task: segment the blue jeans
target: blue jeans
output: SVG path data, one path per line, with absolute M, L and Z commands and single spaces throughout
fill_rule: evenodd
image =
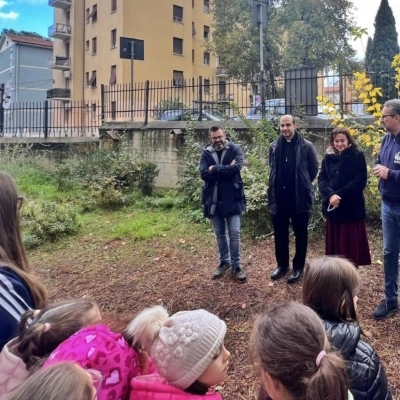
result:
M 241 218 L 240 214 L 234 215 L 224 218 L 217 211 L 216 214 L 210 218 L 211 223 L 213 227 L 219 251 L 220 263 L 231 264 L 233 270 L 240 267 L 240 236 Z M 225 220 L 227 224 L 229 237 L 229 244 L 227 237 Z
M 397 302 L 398 292 L 399 257 L 400 247 L 400 206 L 391 206 L 383 202 L 382 203 L 381 211 L 383 235 L 383 253 L 384 263 L 385 285 L 385 297 L 388 302 Z

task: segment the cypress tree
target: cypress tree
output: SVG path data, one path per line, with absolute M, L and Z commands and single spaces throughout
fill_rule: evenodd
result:
M 371 62 L 372 44 L 373 42 L 371 37 L 369 35 L 366 48 L 365 59 L 365 68 L 368 72 L 371 66 Z
M 383 93 L 383 101 L 396 96 L 396 91 L 394 85 L 394 73 L 391 68 L 391 63 L 395 55 L 399 53 L 398 35 L 396 29 L 394 16 L 391 8 L 388 3 L 388 0 L 382 0 L 375 18 L 375 31 L 369 60 L 367 59 L 369 63 L 370 72 L 374 72 L 371 76 L 372 82 L 377 86 L 382 87 Z

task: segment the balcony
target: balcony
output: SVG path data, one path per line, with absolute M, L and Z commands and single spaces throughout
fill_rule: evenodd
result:
M 216 69 L 216 73 L 217 77 L 226 77 L 227 75 L 227 73 L 225 67 L 222 66 L 218 66 Z
M 48 0 L 48 4 L 53 7 L 63 9 L 65 10 L 70 8 L 72 0 Z
M 62 71 L 70 70 L 71 66 L 71 61 L 69 57 L 66 57 L 54 56 L 50 58 L 49 57 L 47 65 L 49 69 L 64 70 Z
M 228 103 L 234 100 L 234 95 L 232 94 L 221 93 L 217 94 L 217 102 L 226 103 Z
M 46 98 L 49 100 L 59 101 L 63 101 L 65 102 L 70 101 L 71 96 L 70 89 L 68 88 L 53 88 L 47 90 L 47 94 Z
M 71 36 L 71 26 L 66 24 L 56 23 L 54 24 L 48 28 L 48 36 L 55 39 L 60 39 L 64 40 L 65 39 L 69 39 Z

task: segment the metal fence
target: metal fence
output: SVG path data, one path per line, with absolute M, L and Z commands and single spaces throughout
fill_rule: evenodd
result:
M 0 102 L 0 135 L 22 137 L 59 137 L 98 136 L 98 128 L 104 123 L 116 121 L 140 121 L 146 124 L 152 120 L 167 119 L 169 110 L 173 110 L 174 119 L 179 119 L 181 110 L 191 110 L 196 120 L 202 120 L 206 114 L 230 117 L 242 114 L 249 119 L 261 119 L 261 80 L 233 81 L 221 76 L 213 79 L 197 78 L 184 80 L 160 81 L 137 83 L 133 87 L 127 84 L 101 85 L 101 99 L 94 101 L 72 101 L 68 102 L 50 101 L 23 103 L 11 103 L 10 109 L 3 109 Z M 356 116 L 367 116 L 366 105 L 356 98 L 352 90 L 354 78 L 352 73 L 332 73 L 316 74 L 313 83 L 309 84 L 310 78 L 299 78 L 294 82 L 295 76 L 265 81 L 267 114 L 301 113 L 312 109 L 314 114 L 323 112 L 316 101 L 316 95 L 327 97 L 339 111 Z M 384 93 L 383 99 L 398 97 L 394 86 L 395 70 L 369 72 L 375 82 L 381 85 Z M 307 99 L 293 107 L 293 99 L 287 100 L 292 94 L 290 87 L 300 87 L 295 93 L 311 90 L 312 95 L 301 97 Z M 5 94 L 0 86 L 0 98 Z

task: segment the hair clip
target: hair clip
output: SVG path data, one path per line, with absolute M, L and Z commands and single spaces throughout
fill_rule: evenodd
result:
M 43 328 L 43 332 L 48 332 L 50 328 L 51 324 L 50 326 L 50 323 L 45 323 Z

